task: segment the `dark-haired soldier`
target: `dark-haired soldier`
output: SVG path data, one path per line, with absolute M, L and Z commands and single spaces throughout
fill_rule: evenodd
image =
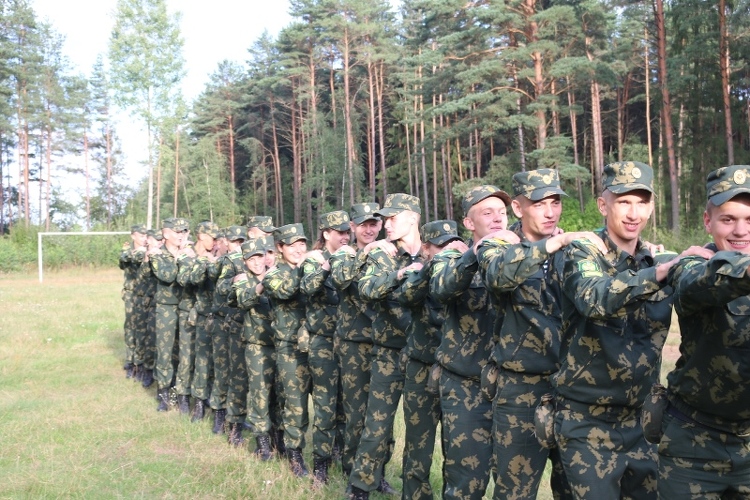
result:
M 119 260 L 119 268 L 124 271 L 124 281 L 122 295 L 125 308 L 124 334 L 125 352 L 125 361 L 123 367 L 126 372 L 126 378 L 130 378 L 137 374 L 136 364 L 134 359 L 136 348 L 136 335 L 137 321 L 135 317 L 138 313 L 135 308 L 134 291 L 140 266 L 146 253 L 146 227 L 140 224 L 131 226 L 131 241 L 123 245 Z

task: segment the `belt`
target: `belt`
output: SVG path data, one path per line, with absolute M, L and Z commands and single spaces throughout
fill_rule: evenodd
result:
M 750 421 L 747 420 L 738 422 L 726 421 L 718 417 L 709 415 L 697 410 L 680 399 L 675 395 L 670 393 L 668 396 L 669 402 L 667 409 L 667 413 L 680 420 L 687 423 L 692 423 L 707 429 L 719 432 L 731 434 L 740 437 L 750 437 Z
M 587 414 L 599 419 L 609 422 L 623 422 L 637 418 L 640 408 L 616 405 L 605 405 L 586 403 L 580 402 L 566 398 L 558 394 L 556 397 L 558 409 L 568 409 L 580 413 Z

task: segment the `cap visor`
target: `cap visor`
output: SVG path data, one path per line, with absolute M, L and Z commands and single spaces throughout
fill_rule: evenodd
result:
M 615 194 L 622 194 L 638 190 L 644 190 L 649 192 L 653 194 L 654 192 L 652 188 L 644 184 L 638 183 L 631 183 L 627 184 L 624 184 L 606 187 L 609 191 Z
M 390 217 L 394 216 L 404 211 L 405 211 L 405 209 L 393 208 L 382 208 L 372 214 L 376 216 L 389 217 Z
M 558 195 L 565 196 L 569 196 L 562 189 L 558 188 L 552 188 L 544 187 L 546 188 L 538 189 L 534 190 L 528 198 L 529 200 L 533 201 L 537 201 L 541 200 L 550 196 Z
M 750 193 L 750 189 L 746 188 L 734 188 L 717 194 L 709 198 L 712 204 L 716 206 L 719 206 L 739 195 L 742 194 Z

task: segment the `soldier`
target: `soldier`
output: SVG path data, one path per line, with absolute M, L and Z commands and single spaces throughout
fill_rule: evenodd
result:
M 533 499 L 537 497 L 538 489 L 548 457 L 552 461 L 551 489 L 556 498 L 563 496 L 567 488 L 558 452 L 541 447 L 534 432 L 534 412 L 543 395 L 552 392 L 549 376 L 558 370 L 562 337 L 562 319 L 561 315 L 563 255 L 559 250 L 575 239 L 587 237 L 605 251 L 602 241 L 592 233 L 574 233 L 558 234 L 558 223 L 562 212 L 561 189 L 557 170 L 539 169 L 514 174 L 512 181 L 514 197 L 510 205 L 520 222 L 512 226 L 513 234 L 493 233 L 482 239 L 478 246 L 477 255 L 480 273 L 487 289 L 494 294 L 502 294 L 503 320 L 492 356 L 492 367 L 498 371 L 493 420 L 493 450 L 496 467 L 496 480 L 493 499 Z
M 338 291 L 334 286 L 330 274 L 330 256 L 349 241 L 350 220 L 347 211 L 335 211 L 319 215 L 319 235 L 318 239 L 304 261 L 300 289 L 307 297 L 305 329 L 309 332 L 309 363 L 312 385 L 312 396 L 314 413 L 313 428 L 313 474 L 314 486 L 320 486 L 328 482 L 328 468 L 331 461 L 337 426 L 337 406 L 340 398 L 339 391 L 339 363 L 334 353 L 333 336 L 335 330 L 338 305 L 340 301 Z
M 195 230 L 197 241 L 194 248 L 196 255 L 192 260 L 192 265 L 190 269 L 189 282 L 194 287 L 196 299 L 195 303 L 196 317 L 195 334 L 194 369 L 190 392 L 195 401 L 190 421 L 197 422 L 203 419 L 210 394 L 209 387 L 209 381 L 212 377 L 213 365 L 211 331 L 213 299 L 213 293 L 219 272 L 218 261 L 226 249 L 218 243 L 220 234 L 218 225 L 209 221 L 199 223 Z
M 308 411 L 308 398 L 310 390 L 310 373 L 308 363 L 308 353 L 298 347 L 298 333 L 305 315 L 305 305 L 304 296 L 299 289 L 301 276 L 301 265 L 304 260 L 307 249 L 307 241 L 302 224 L 290 224 L 277 228 L 273 233 L 280 259 L 276 267 L 268 271 L 262 282 L 266 294 L 272 299 L 274 312 L 274 338 L 277 360 L 278 373 L 283 387 L 284 407 L 283 417 L 284 435 L 288 458 L 293 474 L 298 477 L 306 477 L 309 473 L 302 456 L 307 428 L 309 424 Z
M 353 205 L 350 210 L 350 226 L 356 249 L 349 245 L 342 246 L 331 258 L 331 278 L 334 285 L 339 291 L 340 299 L 334 342 L 340 365 L 341 395 L 343 410 L 346 418 L 342 456 L 342 469 L 347 478 L 351 473 L 357 446 L 360 440 L 364 422 L 369 391 L 372 348 L 372 319 L 374 312 L 370 303 L 365 301 L 359 296 L 358 285 L 359 280 L 363 275 L 366 258 L 382 227 L 382 220 L 374 213 L 381 207 L 376 203 L 362 203 Z
M 489 360 L 492 348 L 492 334 L 497 316 L 496 308 L 491 305 L 490 296 L 482 282 L 473 245 L 489 233 L 507 228 L 507 207 L 511 204 L 509 195 L 495 186 L 483 185 L 471 189 L 462 200 L 463 224 L 473 234 L 468 244 L 453 242 L 435 257 L 430 284 L 430 294 L 445 306 L 445 320 L 440 344 L 436 352 L 440 385 L 440 397 L 442 416 L 442 442 L 445 459 L 443 498 L 482 499 L 489 482 L 489 477 L 492 467 L 492 403 L 481 396 L 480 373 Z
M 262 237 L 271 236 L 275 228 L 273 225 L 272 217 L 268 216 L 249 216 L 247 223 L 247 233 L 249 239 L 262 238 Z
M 367 256 L 364 276 L 359 280 L 358 291 L 363 298 L 374 303 L 372 370 L 364 429 L 355 457 L 353 468 L 349 478 L 353 499 L 369 499 L 369 492 L 377 490 L 392 494 L 396 493 L 385 480 L 383 468 L 389 453 L 394 419 L 403 388 L 404 374 L 398 369 L 400 352 L 406 345 L 406 330 L 411 320 L 409 310 L 397 303 L 391 295 L 397 284 L 407 270 L 421 267 L 419 224 L 421 212 L 419 199 L 413 196 L 399 193 L 388 195 L 382 208 L 374 213 L 384 218 L 387 240 L 380 240 Z
M 750 165 L 735 165 L 713 171 L 707 177 L 708 202 L 704 214 L 704 227 L 714 240 L 693 258 L 684 259 L 675 267 L 673 277 L 675 311 L 678 315 L 681 335 L 680 356 L 673 371 L 668 376 L 668 403 L 660 429 L 663 433 L 658 447 L 659 473 L 658 492 L 661 499 L 688 498 L 748 498 L 750 494 L 750 387 L 747 382 L 750 371 L 750 339 L 747 333 L 750 329 L 750 270 Z
M 123 367 L 126 373 L 126 378 L 132 378 L 136 373 L 134 358 L 136 347 L 136 336 L 134 300 L 134 289 L 140 265 L 146 253 L 146 227 L 139 224 L 131 226 L 131 241 L 123 245 L 119 260 L 119 268 L 124 271 L 124 282 L 122 296 L 125 307 L 124 338 L 125 346 L 125 361 Z
M 161 246 L 163 238 L 160 230 L 148 229 L 147 234 L 147 250 L 139 269 L 137 289 L 140 295 L 140 303 L 143 325 L 145 329 L 143 333 L 142 354 L 143 359 L 141 381 L 143 387 L 148 388 L 153 384 L 156 355 L 155 339 L 156 319 L 156 306 L 155 295 L 158 281 L 152 271 L 149 259 L 149 251 L 156 250 Z
M 190 277 L 196 253 L 189 238 L 189 231 L 184 237 L 189 240 L 185 243 L 182 252 L 177 261 L 178 266 L 177 281 L 182 288 L 182 294 L 179 306 L 179 330 L 180 334 L 178 340 L 178 362 L 175 380 L 175 392 L 177 396 L 177 402 L 179 413 L 183 415 L 190 413 L 190 397 L 195 358 L 195 338 L 197 315 L 195 308 L 196 299 L 195 288 L 190 281 Z
M 429 295 L 432 258 L 449 243 L 461 239 L 458 235 L 455 221 L 438 220 L 422 225 L 422 253 L 425 260 L 424 268 L 407 271 L 393 294 L 400 303 L 411 310 L 411 322 L 407 331 L 407 344 L 401 355 L 401 369 L 404 373 L 403 407 L 405 428 L 402 472 L 403 482 L 402 498 L 414 500 L 432 500 L 433 492 L 430 483 L 430 473 L 437 428 L 441 418 L 440 402 L 436 385 L 431 384 L 430 372 L 435 360 L 435 352 L 440 342 L 440 332 L 444 320 L 443 307 Z
M 653 210 L 652 168 L 640 162 L 617 162 L 603 167 L 603 193 L 597 200 L 599 211 L 605 218 L 605 227 L 597 232 L 609 251 L 603 254 L 589 239 L 576 240 L 565 248 L 562 313 L 565 349 L 560 368 L 551 379 L 556 390 L 557 410 L 554 429 L 567 479 L 575 497 L 588 499 L 619 498 L 656 499 L 656 455 L 654 447 L 645 440 L 639 421 L 639 411 L 652 384 L 659 377 L 660 355 L 671 321 L 671 289 L 666 282 L 667 273 L 677 259 L 658 264 L 639 238 Z
M 187 220 L 180 218 L 170 218 L 164 220 L 162 224 L 162 232 L 164 239 L 164 245 L 160 248 L 148 252 L 151 269 L 157 279 L 156 302 L 156 366 L 157 396 L 159 403 L 157 411 L 163 412 L 169 410 L 169 390 L 173 383 L 174 374 L 173 353 L 179 332 L 178 320 L 179 316 L 179 305 L 182 293 L 182 288 L 176 281 L 178 269 L 177 260 L 182 254 L 189 228 L 189 224 Z

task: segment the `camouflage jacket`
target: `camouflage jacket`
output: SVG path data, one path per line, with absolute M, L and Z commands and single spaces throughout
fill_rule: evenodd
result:
M 238 274 L 245 272 L 245 266 L 240 252 L 234 252 L 224 255 L 220 260 L 220 271 L 214 291 L 214 312 L 218 312 L 221 315 L 232 315 L 239 321 L 241 321 L 242 314 L 237 307 L 236 298 L 232 280 Z
M 213 262 L 205 257 L 198 257 L 192 260 L 192 264 L 189 276 L 189 280 L 194 288 L 196 300 L 195 305 L 197 312 L 202 315 L 207 315 L 214 312 L 214 298 L 213 298 L 216 281 L 217 281 L 221 270 L 220 265 L 220 258 Z
M 717 423 L 724 421 L 735 422 L 750 419 L 750 387 L 747 383 L 750 373 L 750 282 L 747 273 L 750 262 L 750 255 L 732 251 L 719 251 L 708 261 L 697 257 L 683 258 L 670 274 L 675 288 L 675 309 L 678 315 L 681 333 L 680 356 L 675 368 L 667 377 L 670 391 L 692 407 L 717 419 Z
M 530 242 L 525 238 L 519 224 L 515 231 L 521 239 L 520 243 L 513 245 L 498 239 L 485 240 L 478 248 L 477 255 L 480 273 L 487 288 L 492 294 L 504 294 L 504 315 L 493 353 L 493 358 L 497 364 L 507 370 L 535 374 L 548 375 L 558 370 L 562 333 L 561 323 L 562 281 L 564 255 L 561 250 L 550 256 L 546 250 L 546 239 L 536 242 Z
M 139 269 L 146 252 L 134 249 L 133 242 L 123 244 L 118 263 L 120 269 L 124 271 L 124 280 L 123 289 L 127 291 L 134 291 Z
M 243 336 L 246 342 L 259 345 L 274 346 L 274 332 L 272 327 L 273 313 L 271 302 L 265 292 L 258 294 L 255 287 L 262 282 L 256 276 L 248 271 L 248 279 L 235 282 L 234 286 L 238 307 L 245 311 Z
M 265 292 L 272 302 L 273 306 L 273 326 L 276 340 L 286 342 L 296 343 L 299 329 L 305 317 L 305 303 L 304 296 L 300 290 L 300 283 L 302 271 L 301 267 L 294 268 L 282 260 L 265 275 L 263 282 Z
M 339 291 L 340 300 L 335 335 L 344 340 L 355 342 L 372 342 L 372 320 L 375 314 L 371 303 L 362 299 L 359 294 L 358 283 L 360 278 L 363 274 L 366 261 L 366 254 L 361 249 L 353 255 L 343 251 L 338 251 L 331 256 L 331 280 L 333 284 Z
M 157 280 L 157 285 L 155 297 L 156 303 L 168 305 L 178 305 L 182 296 L 182 288 L 177 281 L 178 266 L 176 258 L 169 252 L 165 246 L 161 246 L 161 253 L 155 254 L 149 257 L 152 271 Z
M 443 325 L 440 345 L 436 352 L 436 360 L 443 368 L 464 377 L 479 381 L 482 369 L 489 361 L 493 347 L 492 336 L 498 314 L 496 308 L 492 306 L 491 298 L 479 274 L 476 255 L 472 249 L 473 243 L 468 241 L 469 248 L 464 254 L 454 249 L 444 250 L 436 255 L 430 282 L 430 294 L 445 307 L 445 321 Z
M 397 245 L 398 251 L 394 257 L 389 256 L 386 252 L 379 248 L 373 249 L 367 256 L 364 275 L 360 279 L 358 286 L 360 296 L 366 300 L 372 302 L 375 315 L 373 322 L 373 344 L 400 350 L 406 346 L 406 331 L 411 321 L 410 310 L 402 305 L 393 297 L 391 292 L 397 287 L 397 273 L 400 269 L 409 265 L 414 262 L 422 262 L 419 255 L 413 256 L 401 247 Z
M 443 306 L 430 296 L 429 289 L 432 261 L 419 270 L 406 272 L 400 283 L 393 293 L 393 297 L 401 304 L 410 310 L 412 320 L 407 330 L 407 344 L 405 350 L 406 354 L 411 358 L 430 365 L 435 363 L 435 353 L 440 342 L 440 334 L 442 325 L 444 321 Z
M 153 298 L 156 292 L 157 281 L 151 269 L 150 262 L 144 259 L 139 266 L 134 288 L 134 293 L 140 296 Z
M 583 403 L 639 408 L 659 376 L 661 351 L 669 329 L 671 320 L 672 287 L 656 280 L 655 262 L 649 251 L 638 242 L 635 256 L 621 251 L 608 236 L 606 230 L 601 230 L 600 235 L 609 250 L 606 255 L 601 254 L 595 246 L 587 240 L 574 241 L 564 249 L 565 256 L 562 306 L 564 345 L 560 369 L 552 378 L 552 384 L 563 397 Z
M 313 259 L 306 259 L 303 264 L 302 278 L 300 284 L 300 290 L 307 296 L 306 319 L 306 327 L 310 334 L 317 334 L 332 337 L 335 331 L 338 305 L 340 301 L 338 292 L 333 283 L 329 271 L 324 270 L 321 264 Z M 330 259 L 331 255 L 325 248 L 323 252 L 324 259 Z
M 179 307 L 180 310 L 188 311 L 195 305 L 196 301 L 195 287 L 190 281 L 190 275 L 195 258 L 182 255 L 177 259 L 178 271 L 176 281 L 182 286 L 183 291 Z

